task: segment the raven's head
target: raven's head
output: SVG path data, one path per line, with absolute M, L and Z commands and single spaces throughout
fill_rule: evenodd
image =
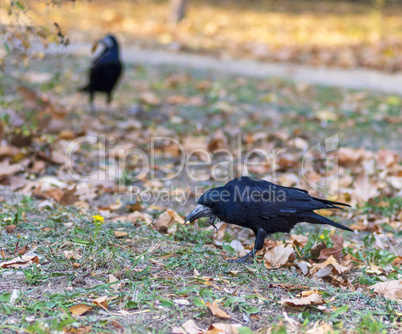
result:
M 118 45 L 116 38 L 112 35 L 107 35 L 99 42 L 104 44 L 106 49 L 112 49 L 119 46 Z
M 221 193 L 221 188 L 215 188 L 207 191 L 201 196 L 196 207 L 185 219 L 185 224 L 190 223 L 200 218 L 205 217 L 210 217 L 209 223 L 215 227 L 214 222 L 216 218 L 218 210 L 217 210 L 220 206 L 222 202 Z
M 103 44 L 105 49 L 103 50 L 107 50 L 118 49 L 118 44 L 116 39 L 115 36 L 110 34 L 111 35 L 108 35 L 103 38 L 95 43 L 92 48 L 92 52 L 95 52 L 99 44 Z

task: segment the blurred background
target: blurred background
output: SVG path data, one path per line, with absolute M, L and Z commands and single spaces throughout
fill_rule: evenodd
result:
M 93 1 L 50 0 L 46 1 L 10 1 L 3 1 L 0 12 L 3 39 L 10 47 L 18 45 L 18 39 L 23 50 L 29 48 L 35 35 L 45 44 L 53 42 L 66 42 L 57 33 L 65 35 L 71 43 L 92 41 L 109 32 L 117 34 L 125 46 L 129 45 L 212 55 L 223 59 L 238 58 L 250 58 L 265 61 L 288 62 L 346 68 L 364 67 L 388 71 L 399 71 L 402 66 L 402 19 L 402 2 L 381 0 L 341 1 L 253 0 L 173 0 Z M 53 25 L 58 24 L 61 30 Z

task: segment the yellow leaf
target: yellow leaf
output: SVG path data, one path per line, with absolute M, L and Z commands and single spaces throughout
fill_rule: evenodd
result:
M 176 212 L 172 210 L 167 210 L 167 211 L 171 217 L 174 221 L 175 222 L 180 224 L 184 224 L 184 219 Z
M 87 305 L 83 304 L 80 304 L 73 306 L 69 308 L 70 313 L 74 316 L 78 316 L 82 315 L 87 312 L 93 309 L 93 308 Z
M 120 238 L 128 236 L 128 233 L 123 231 L 114 231 L 114 233 L 115 237 Z
M 300 294 L 302 294 L 302 297 L 307 297 L 313 294 L 317 294 L 320 293 L 316 290 L 311 290 L 307 291 L 304 291 Z

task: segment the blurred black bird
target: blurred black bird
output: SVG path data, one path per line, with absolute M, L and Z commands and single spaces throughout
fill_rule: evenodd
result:
M 107 35 L 107 36 L 95 43 L 92 49 L 93 53 L 99 44 L 104 44 L 104 51 L 93 62 L 89 74 L 89 82 L 86 86 L 79 89 L 81 91 L 89 92 L 89 100 L 91 107 L 91 111 L 94 111 L 93 100 L 94 102 L 95 92 L 99 92 L 106 93 L 107 97 L 107 105 L 112 101 L 112 93 L 123 71 L 123 67 L 119 57 L 119 46 L 116 39 L 113 35 Z
M 273 233 L 282 232 L 288 233 L 297 223 L 304 222 L 315 224 L 327 224 L 344 230 L 351 231 L 351 229 L 313 212 L 313 210 L 324 209 L 343 209 L 339 206 L 350 206 L 345 204 L 317 198 L 310 196 L 306 190 L 280 186 L 258 178 L 242 176 L 229 181 L 225 186 L 211 189 L 207 191 L 201 196 L 195 209 L 186 217 L 185 222 L 190 223 L 201 217 L 210 217 L 209 223 L 215 227 L 214 223 L 216 218 L 227 223 L 249 228 L 253 231 L 256 237 L 254 249 L 246 255 L 230 262 L 243 263 L 250 257 L 254 257 L 256 252 L 263 248 L 265 237 Z

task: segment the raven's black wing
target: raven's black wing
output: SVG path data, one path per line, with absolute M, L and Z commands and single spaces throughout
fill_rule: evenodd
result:
M 98 63 L 93 66 L 90 71 L 90 85 L 93 91 L 97 91 L 104 92 L 108 93 L 112 91 L 118 80 L 121 74 L 122 70 L 122 65 L 118 61 L 113 63 Z
M 260 179 L 247 177 L 243 177 L 232 180 L 224 186 L 229 188 L 238 195 L 235 199 L 241 202 L 252 204 L 256 214 L 262 218 L 268 219 L 280 216 L 289 216 L 320 209 L 327 208 L 340 208 L 330 203 L 343 205 L 342 204 L 316 198 L 310 196 L 306 190 L 296 188 L 284 187 Z

